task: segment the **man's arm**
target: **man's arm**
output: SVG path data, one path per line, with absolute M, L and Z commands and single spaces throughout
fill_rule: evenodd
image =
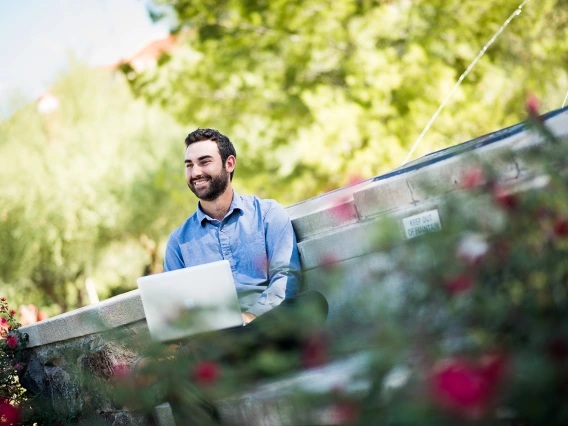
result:
M 185 266 L 182 256 L 180 246 L 178 242 L 177 237 L 172 233 L 169 238 L 166 248 L 164 260 L 164 272 L 180 269 L 184 268 Z
M 277 306 L 286 298 L 292 297 L 299 292 L 301 272 L 299 256 L 296 240 L 291 221 L 285 210 L 276 201 L 272 203 L 264 218 L 265 241 L 268 265 L 268 287 L 260 296 L 258 300 L 245 314 L 251 314 L 257 317 Z

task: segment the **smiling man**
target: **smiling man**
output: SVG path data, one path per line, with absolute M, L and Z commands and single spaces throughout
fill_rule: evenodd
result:
M 272 374 L 260 363 L 250 364 L 251 355 L 263 350 L 278 351 L 286 355 L 288 369 L 301 368 L 302 357 L 297 353 L 311 341 L 314 330 L 321 330 L 327 317 L 328 305 L 323 295 L 315 291 L 300 292 L 300 261 L 295 237 L 290 218 L 282 207 L 274 200 L 264 200 L 254 196 L 238 194 L 231 186 L 236 164 L 236 151 L 230 140 L 215 129 L 197 129 L 186 137 L 185 165 L 187 185 L 199 200 L 196 212 L 171 234 L 167 244 L 164 265 L 165 272 L 221 260 L 229 260 L 241 308 L 245 327 L 240 326 L 192 337 L 177 349 L 177 353 L 187 355 L 195 361 L 206 359 L 229 363 L 238 371 L 242 368 L 253 370 L 252 377 L 263 377 Z M 208 424 L 219 419 L 219 415 L 213 403 L 197 393 L 198 406 L 170 401 L 172 409 L 181 419 L 191 409 L 190 418 L 203 412 Z M 145 358 L 141 357 L 134 367 L 134 375 L 144 377 Z M 191 422 L 195 424 L 203 424 L 202 419 Z
M 262 200 L 255 196 L 242 196 L 232 189 L 232 180 L 236 164 L 236 151 L 230 139 L 213 129 L 197 129 L 189 134 L 185 140 L 186 148 L 185 156 L 186 180 L 189 188 L 199 200 L 197 211 L 181 226 L 171 234 L 167 245 L 164 266 L 165 272 L 220 260 L 229 260 L 243 314 L 243 320 L 247 324 L 298 293 L 300 286 L 300 263 L 295 236 L 290 219 L 284 209 L 275 200 Z

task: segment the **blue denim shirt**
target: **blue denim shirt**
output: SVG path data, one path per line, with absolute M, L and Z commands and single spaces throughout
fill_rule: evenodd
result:
M 221 260 L 229 261 L 242 310 L 259 316 L 278 305 L 285 299 L 298 293 L 300 285 L 300 263 L 296 240 L 290 218 L 283 208 L 274 200 L 262 200 L 254 196 L 242 196 L 233 191 L 233 199 L 228 212 L 222 221 L 211 218 L 202 211 L 199 204 L 196 212 L 187 219 L 185 223 L 171 234 L 167 244 L 163 270 L 168 271 Z

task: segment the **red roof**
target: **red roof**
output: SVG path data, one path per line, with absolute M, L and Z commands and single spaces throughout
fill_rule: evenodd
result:
M 121 63 L 131 63 L 137 60 L 144 59 L 151 59 L 158 60 L 161 54 L 165 52 L 171 51 L 178 43 L 178 37 L 174 35 L 170 35 L 164 39 L 156 40 L 151 42 L 145 46 L 132 56 L 121 61 Z

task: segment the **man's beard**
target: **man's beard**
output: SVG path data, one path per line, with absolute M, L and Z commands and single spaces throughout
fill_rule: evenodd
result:
M 211 176 L 206 174 L 202 174 L 199 178 L 191 179 L 188 185 L 189 189 L 201 200 L 206 201 L 212 201 L 216 199 L 223 194 L 227 187 L 229 182 L 229 175 L 223 166 L 221 172 L 215 176 Z M 205 179 L 209 181 L 209 184 L 207 190 L 200 192 L 197 191 L 193 182 L 200 179 Z

